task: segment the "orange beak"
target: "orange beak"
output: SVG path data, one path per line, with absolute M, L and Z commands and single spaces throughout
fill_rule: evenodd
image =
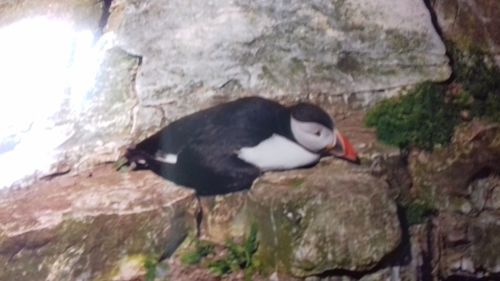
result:
M 338 158 L 344 159 L 353 163 L 360 164 L 359 158 L 354 148 L 346 138 L 337 130 L 335 130 L 335 142 L 331 145 L 326 147 L 325 151 L 327 155 L 332 155 Z

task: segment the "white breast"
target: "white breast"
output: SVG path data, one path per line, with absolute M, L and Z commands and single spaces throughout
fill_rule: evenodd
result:
M 251 164 L 259 168 L 264 171 L 291 169 L 311 164 L 317 162 L 320 156 L 311 152 L 294 142 L 282 136 L 274 134 L 269 138 L 265 140 L 253 147 L 246 147 L 241 149 L 238 153 L 238 157 L 246 162 Z

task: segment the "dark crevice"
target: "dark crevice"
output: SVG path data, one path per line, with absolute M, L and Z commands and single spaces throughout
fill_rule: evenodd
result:
M 62 171 L 58 171 L 41 177 L 41 178 L 39 179 L 48 181 L 60 176 L 62 176 L 67 174 L 72 170 L 70 169 L 69 168 Z
M 479 277 L 460 275 L 452 275 L 445 279 L 443 280 L 448 281 L 489 281 L 500 280 L 500 273 L 496 273 L 488 276 L 483 277 Z
M 196 214 L 196 236 L 199 238 L 201 235 L 201 226 L 203 219 L 203 210 L 201 201 L 199 196 L 197 195 L 196 194 L 197 205 L 198 203 L 199 208 Z
M 174 234 L 172 239 L 170 239 L 175 241 L 171 242 L 169 247 L 164 249 L 164 250 L 163 254 L 159 257 L 158 261 L 160 262 L 171 257 L 188 236 L 188 234 L 176 235 Z M 201 225 L 203 217 L 203 211 L 201 201 L 199 196 L 196 196 L 196 200 L 199 207 L 195 215 L 195 224 L 196 222 L 195 229 L 195 234 L 198 240 L 200 238 L 201 232 Z
M 481 180 L 489 177 L 494 174 L 494 170 L 491 168 L 487 166 L 485 167 L 483 167 L 476 172 L 469 178 L 467 182 L 467 186 L 479 180 Z
M 450 66 L 452 66 L 452 69 L 455 62 L 453 59 L 453 57 L 450 52 L 450 47 L 448 46 L 450 42 L 445 38 L 444 33 L 439 23 L 436 12 L 435 13 L 434 6 L 435 0 L 424 0 L 424 3 L 429 11 L 432 24 L 437 33 L 445 45 L 446 51 L 445 55 L 449 58 Z M 453 70 L 450 76 L 447 80 L 440 83 L 438 84 L 442 84 L 446 85 L 453 81 L 456 78 Z
M 110 7 L 111 9 L 112 0 L 102 0 L 103 5 L 102 10 L 101 16 L 99 20 L 98 33 L 98 37 L 99 37 L 103 34 L 105 29 L 107 25 L 110 14 Z
M 433 234 L 433 225 L 429 220 L 426 226 L 426 251 L 422 251 L 422 264 L 420 269 L 421 275 L 421 280 L 425 281 L 426 280 L 433 280 Z
M 431 21 L 436 31 L 441 38 L 442 39 L 444 39 L 443 32 L 439 24 L 436 13 L 433 6 L 434 2 L 433 0 L 424 0 L 424 3 L 429 11 L 431 19 Z
M 177 250 L 187 238 L 190 232 L 190 223 L 186 223 L 185 218 L 190 216 L 189 211 L 177 209 L 174 213 L 172 220 L 173 223 L 170 225 L 170 229 L 168 234 L 169 240 L 166 244 L 162 254 L 158 259 L 158 262 L 160 262 L 171 257 Z M 197 223 L 196 227 L 198 230 L 199 226 Z M 198 199 L 198 204 L 201 204 Z

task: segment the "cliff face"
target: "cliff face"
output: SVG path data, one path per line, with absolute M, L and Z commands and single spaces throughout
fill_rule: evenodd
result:
M 7 187 L 0 192 L 0 280 L 219 280 L 270 280 L 493 280 L 500 277 L 500 240 L 500 131 L 497 124 L 475 120 L 458 128 L 451 144 L 429 152 L 413 149 L 406 154 L 378 142 L 373 131 L 363 126 L 364 111 L 378 100 L 403 93 L 405 88 L 427 80 L 444 81 L 451 75 L 445 48 L 431 18 L 433 14 L 443 36 L 461 48 L 477 48 L 498 57 L 496 26 L 498 5 L 490 1 L 431 1 L 429 10 L 423 1 L 408 0 L 282 1 L 183 1 L 161 0 L 135 1 L 44 1 L 6 1 L 0 5 L 0 38 L 5 35 L 0 51 L 1 93 L 12 98 L 0 101 L 0 187 Z M 267 174 L 256 181 L 250 191 L 222 196 L 199 198 L 190 190 L 161 179 L 149 172 L 117 172 L 112 165 L 129 145 L 139 142 L 173 120 L 211 105 L 254 94 L 286 103 L 304 99 L 325 107 L 361 154 L 361 167 L 329 159 L 310 169 Z

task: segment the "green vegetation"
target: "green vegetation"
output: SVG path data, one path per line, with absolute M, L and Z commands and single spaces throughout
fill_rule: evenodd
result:
M 472 115 L 476 117 L 483 117 L 500 123 L 500 71 L 493 62 L 493 60 L 488 58 L 484 53 L 478 50 L 470 50 L 462 51 L 457 48 L 453 47 L 450 50 L 450 54 L 453 64 L 453 72 L 455 77 L 454 82 L 459 86 L 458 94 L 470 100 L 470 103 L 463 106 L 472 111 Z
M 409 226 L 424 223 L 426 219 L 427 218 L 432 215 L 435 214 L 436 210 L 429 204 L 425 202 L 422 202 L 414 201 L 403 206 L 405 212 L 406 220 Z
M 246 278 L 251 277 L 257 265 L 253 257 L 258 248 L 257 231 L 256 225 L 253 224 L 249 235 L 241 245 L 237 244 L 233 241 L 227 241 L 225 247 L 227 250 L 227 255 L 222 258 L 213 261 L 208 264 L 209 269 L 218 277 L 230 272 L 236 272 L 240 270 L 244 270 Z
M 151 258 L 147 258 L 144 262 L 144 267 L 146 270 L 146 272 L 145 281 L 154 281 L 154 280 L 156 276 L 156 268 L 158 263 L 156 259 Z
M 365 122 L 367 126 L 376 128 L 378 138 L 383 142 L 405 148 L 413 146 L 431 151 L 436 145 L 446 145 L 450 140 L 456 125 L 463 120 L 467 121 L 474 117 L 489 119 L 500 123 L 500 72 L 493 62 L 481 52 L 461 51 L 452 47 L 450 53 L 453 64 L 453 79 L 446 84 L 439 84 L 428 82 L 420 84 L 411 91 L 407 95 L 382 101 L 367 113 Z
M 210 254 L 212 254 L 214 250 L 214 245 L 206 241 L 194 240 L 195 245 L 193 250 L 191 251 L 186 252 L 185 254 L 181 256 L 181 262 L 187 265 L 191 265 L 198 264 L 202 259 Z
M 368 126 L 376 128 L 378 138 L 386 143 L 398 146 L 401 148 L 406 148 L 413 145 L 425 149 L 430 150 L 437 144 L 445 144 L 449 142 L 458 119 L 455 107 L 450 107 L 445 105 L 445 99 L 442 86 L 430 83 L 423 83 L 415 88 L 412 92 L 398 98 L 385 100 L 380 103 L 367 114 L 366 123 Z
M 187 252 L 181 256 L 181 260 L 184 264 L 189 265 L 199 264 L 200 262 L 204 261 L 204 265 L 215 275 L 219 277 L 232 272 L 236 272 L 243 270 L 245 275 L 245 279 L 250 280 L 255 271 L 258 266 L 258 262 L 254 259 L 254 255 L 258 248 L 257 229 L 256 225 L 252 224 L 250 232 L 242 244 L 238 244 L 231 240 L 227 241 L 221 251 L 225 254 L 216 258 L 208 256 L 215 253 L 215 246 L 209 242 L 197 240 L 194 240 L 195 245 L 193 250 Z

